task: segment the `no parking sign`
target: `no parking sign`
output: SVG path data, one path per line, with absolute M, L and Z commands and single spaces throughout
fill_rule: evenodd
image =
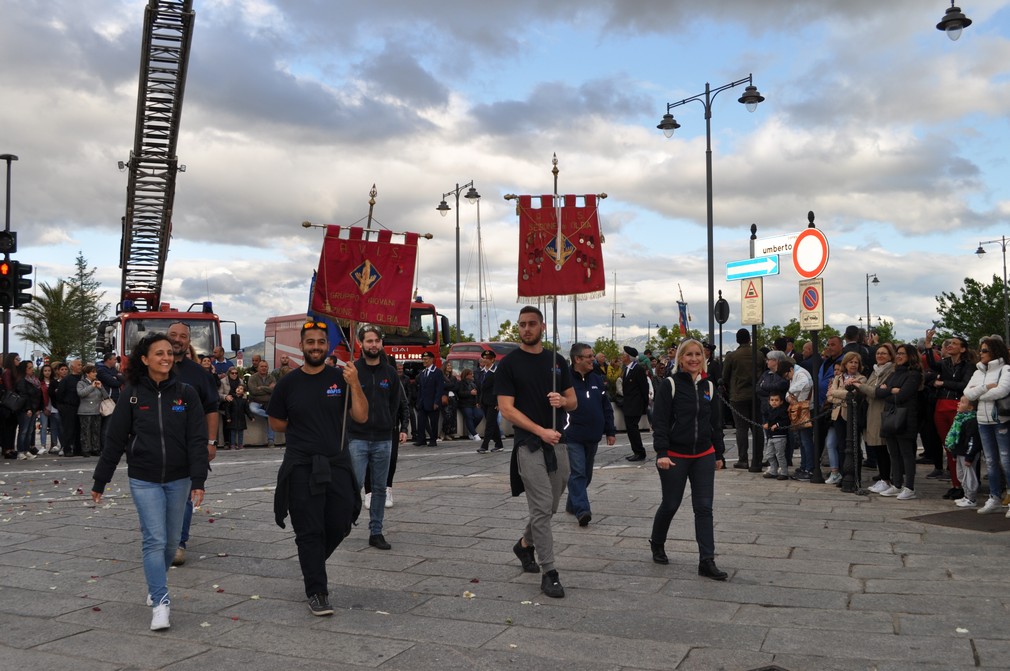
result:
M 823 287 L 823 281 L 820 277 L 814 279 L 799 281 L 800 313 L 800 324 L 802 330 L 822 330 L 824 326 Z

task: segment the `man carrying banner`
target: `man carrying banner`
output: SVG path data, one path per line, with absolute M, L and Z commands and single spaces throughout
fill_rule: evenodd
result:
M 511 352 L 500 363 L 494 380 L 500 414 L 513 425 L 515 433 L 510 472 L 513 496 L 517 496 L 525 490 L 529 511 L 529 518 L 522 536 L 513 548 L 525 572 L 538 572 L 543 569 L 541 589 L 550 598 L 563 598 L 565 593 L 554 565 L 553 540 L 551 525 L 552 515 L 556 512 L 569 475 L 569 463 L 566 445 L 562 441 L 566 412 L 574 411 L 578 404 L 568 367 L 564 359 L 553 352 L 544 349 L 542 341 L 545 330 L 544 315 L 536 307 L 526 306 L 521 309 L 517 323 L 520 339 L 520 348 Z M 534 549 L 541 565 L 534 559 Z
M 347 397 L 350 393 L 350 421 L 364 423 L 369 417 L 369 407 L 354 365 L 331 367 L 324 364 L 328 352 L 327 327 L 325 323 L 310 320 L 301 328 L 301 346 L 305 364 L 283 377 L 274 389 L 268 409 L 269 420 L 274 431 L 286 433 L 287 445 L 279 472 L 274 501 L 275 522 L 282 528 L 290 510 L 309 609 L 314 616 L 333 615 L 329 600 L 325 562 L 350 531 L 360 512 L 361 502 L 348 450 L 343 444 L 343 422 Z

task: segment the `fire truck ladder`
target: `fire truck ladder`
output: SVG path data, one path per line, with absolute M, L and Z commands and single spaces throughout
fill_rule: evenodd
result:
M 120 266 L 123 272 L 120 310 L 126 308 L 126 301 L 132 301 L 138 311 L 158 310 L 170 237 L 177 173 L 180 169 L 176 151 L 194 19 L 191 0 L 149 0 L 146 10 L 139 76 L 139 88 L 134 147 L 130 155 L 126 213 L 124 217 Z

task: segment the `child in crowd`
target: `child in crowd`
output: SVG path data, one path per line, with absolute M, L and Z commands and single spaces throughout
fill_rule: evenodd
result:
M 958 507 L 975 508 L 977 491 L 979 486 L 978 471 L 978 457 L 981 451 L 981 443 L 976 416 L 976 403 L 963 395 L 957 405 L 957 412 L 944 442 L 944 448 L 956 457 L 957 476 L 962 485 L 963 496 L 954 501 Z
M 225 419 L 225 429 L 231 449 L 240 450 L 244 448 L 244 432 L 247 426 L 246 420 L 253 417 L 249 407 L 244 385 L 237 385 L 232 401 L 227 405 Z
M 789 422 L 788 410 L 782 392 L 772 392 L 769 397 L 769 407 L 762 411 L 763 428 L 765 432 L 766 443 L 765 456 L 768 460 L 769 466 L 763 477 L 784 480 L 788 480 L 788 467 L 786 459 L 786 450 Z

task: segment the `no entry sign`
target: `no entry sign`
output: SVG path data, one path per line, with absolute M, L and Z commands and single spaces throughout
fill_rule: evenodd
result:
M 818 277 L 825 269 L 829 256 L 828 242 L 825 236 L 818 228 L 806 228 L 798 235 L 793 245 L 792 254 L 793 265 L 797 273 L 804 279 L 812 279 Z

